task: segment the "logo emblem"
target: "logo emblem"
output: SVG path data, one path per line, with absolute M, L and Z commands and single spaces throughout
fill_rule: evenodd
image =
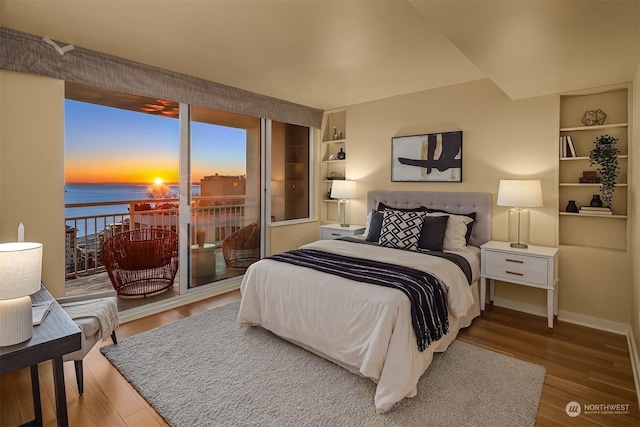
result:
M 581 405 L 575 401 L 571 401 L 566 405 L 565 410 L 568 416 L 572 417 L 576 417 L 580 415 L 581 411 Z

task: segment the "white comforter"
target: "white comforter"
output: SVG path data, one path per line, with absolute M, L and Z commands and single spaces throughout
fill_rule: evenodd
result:
M 434 343 L 424 352 L 419 352 L 410 317 L 410 304 L 408 298 L 399 290 L 354 281 L 281 262 L 265 259 L 250 266 L 245 275 L 241 287 L 242 299 L 237 322 L 247 325 L 259 325 L 284 338 L 295 342 L 377 382 L 375 404 L 377 412 L 385 412 L 403 398 L 416 396 L 418 380 L 431 362 L 434 353 L 443 339 Z M 447 287 L 450 318 L 466 316 L 475 301 L 465 276 L 459 268 L 447 260 L 421 254 L 337 240 L 321 240 L 302 247 L 356 257 L 394 263 L 430 272 L 440 279 Z

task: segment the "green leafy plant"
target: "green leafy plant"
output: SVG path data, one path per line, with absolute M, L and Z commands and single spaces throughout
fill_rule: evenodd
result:
M 615 145 L 619 139 L 606 134 L 596 137 L 594 142 L 595 146 L 590 152 L 589 157 L 590 161 L 590 165 L 598 165 L 597 169 L 602 179 L 600 190 L 603 200 L 604 205 L 611 206 L 617 176 L 620 170 L 617 157 L 618 151 Z

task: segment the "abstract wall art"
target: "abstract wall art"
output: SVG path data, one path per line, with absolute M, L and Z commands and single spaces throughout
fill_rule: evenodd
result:
M 413 181 L 436 182 L 462 182 L 462 131 L 447 132 L 407 136 L 392 137 L 392 152 L 391 181 L 402 182 Z

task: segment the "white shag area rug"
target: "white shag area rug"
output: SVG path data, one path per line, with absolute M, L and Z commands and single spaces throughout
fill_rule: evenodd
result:
M 384 415 L 375 412 L 374 401 L 375 384 L 282 339 L 259 327 L 245 328 L 236 323 L 239 301 L 119 341 L 117 345 L 102 347 L 101 351 L 107 358 L 170 425 L 177 427 L 212 426 L 428 426 L 534 426 L 546 370 L 542 367 L 457 341 L 445 352 L 436 354 L 432 364 L 420 380 L 417 397 L 405 399 Z

